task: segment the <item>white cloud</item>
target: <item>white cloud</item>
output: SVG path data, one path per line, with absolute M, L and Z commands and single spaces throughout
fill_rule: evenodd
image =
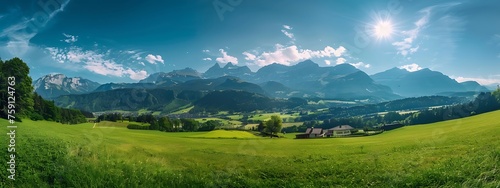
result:
M 212 58 L 204 58 L 201 60 L 208 61 L 212 61 Z
M 247 52 L 243 52 L 242 54 L 246 56 L 245 59 L 250 61 L 254 61 L 257 57 L 257 56 L 251 53 Z
M 136 60 L 141 60 L 144 59 L 140 56 L 144 53 L 142 52 L 138 52 L 134 54 L 129 58 Z
M 145 66 L 145 63 L 143 62 L 139 62 L 139 64 Z
M 482 85 L 487 85 L 500 84 L 500 78 L 497 77 L 499 76 L 492 76 L 489 78 L 480 78 L 462 77 L 456 77 L 452 76 L 456 81 L 462 83 L 460 82 L 471 81 L 475 81 Z M 495 77 L 497 78 L 494 78 Z
M 20 31 L 27 29 L 29 21 L 26 21 L 19 23 L 5 29 L 0 33 L 0 38 L 6 37 L 9 40 L 6 45 L 8 52 L 15 56 L 21 56 L 25 54 L 28 50 L 29 48 L 29 40 L 34 37 L 37 33 L 33 32 L 29 33 L 23 32 Z
M 108 60 L 104 60 L 102 61 L 90 61 L 85 63 L 84 67 L 88 70 L 98 74 L 107 76 L 109 75 L 118 77 L 122 77 L 125 72 L 124 73 L 124 68 L 120 65 Z
M 359 62 L 357 63 L 348 63 L 351 65 L 357 68 L 370 68 L 371 66 L 370 64 L 366 64 L 363 62 Z M 348 61 L 344 58 L 340 57 L 336 59 L 336 65 L 338 65 L 346 63 Z M 329 64 L 332 62 L 328 61 L 327 65 L 331 65 Z M 325 62 L 327 61 L 326 59 Z
M 53 12 L 47 13 L 46 17 L 41 23 L 34 15 L 30 18 L 25 18 L 21 21 L 4 29 L 0 33 L 0 38 L 4 38 L 4 37 L 8 38 L 7 47 L 8 51 L 13 55 L 18 56 L 22 56 L 28 51 L 30 42 L 29 42 L 33 37 L 37 35 L 38 31 L 42 28 L 58 13 L 64 10 L 64 9 L 71 0 L 64 1 L 57 10 L 56 8 Z
M 294 41 L 295 41 L 295 38 L 293 33 L 288 31 L 292 30 L 292 27 L 287 25 L 283 25 L 283 28 L 285 28 L 280 31 L 286 36 Z
M 154 56 L 156 55 L 148 54 L 145 58 L 145 60 L 151 64 L 157 64 L 157 62 L 159 62 L 163 64 L 164 64 L 164 59 L 163 61 L 162 56 L 158 55 Z
M 80 48 L 76 47 L 71 47 L 67 50 L 60 49 L 51 47 L 46 48 L 46 50 L 48 50 L 53 59 L 60 63 L 66 63 L 64 62 L 75 63 L 80 63 L 83 61 L 90 61 L 98 59 L 102 59 L 103 55 L 101 54 L 97 54 L 96 52 L 92 51 L 84 51 Z
M 410 72 L 414 72 L 422 69 L 424 69 L 417 64 L 413 63 L 413 64 L 404 65 L 399 67 L 401 69 L 405 69 Z
M 69 43 L 73 43 L 77 41 L 78 41 L 78 36 L 71 35 L 63 33 L 63 34 L 66 38 L 67 39 L 63 40 L 64 42 Z
M 405 38 L 401 41 L 392 43 L 392 45 L 397 47 L 398 51 L 398 54 L 400 54 L 404 56 L 417 52 L 419 47 L 413 47 L 413 42 L 417 39 L 418 35 L 423 27 L 428 23 L 430 15 L 430 10 L 425 12 L 424 11 L 424 16 L 414 23 L 416 27 L 414 29 L 406 31 L 402 31 L 402 34 L 407 38 Z
M 134 54 L 138 52 L 134 50 L 128 50 L 124 52 L 128 54 Z
M 50 48 L 46 48 L 46 49 L 49 53 L 52 58 L 53 59 L 60 63 L 64 63 L 64 61 L 66 57 L 66 55 L 60 53 L 62 52 L 57 48 L 48 47 Z
M 322 50 L 315 50 L 317 51 L 306 49 L 299 49 L 296 45 L 288 46 L 286 47 L 280 44 L 275 44 L 275 50 L 270 52 L 264 52 L 260 55 L 256 55 L 256 57 L 253 63 L 259 66 L 265 66 L 273 63 L 277 63 L 285 65 L 290 65 L 297 62 L 309 59 L 316 58 L 335 57 L 339 57 L 343 55 L 347 50 L 342 46 L 340 46 L 336 49 L 332 48 L 334 47 L 327 46 Z
M 121 64 L 116 63 L 113 59 L 107 57 L 110 52 L 109 50 L 105 53 L 102 54 L 96 51 L 88 50 L 84 50 L 81 48 L 75 46 L 65 49 L 61 49 L 52 47 L 46 48 L 46 49 L 53 59 L 60 63 L 74 63 L 73 67 L 80 64 L 83 68 L 94 73 L 106 76 L 111 76 L 122 77 L 127 76 L 133 80 L 137 80 L 144 79 L 148 75 L 146 71 L 142 70 L 134 70 L 130 68 L 126 68 Z M 145 65 L 142 61 L 140 64 Z
M 202 51 L 202 52 L 207 53 L 209 53 L 211 51 L 207 49 L 203 50 Z
M 238 58 L 237 58 L 233 56 L 228 55 L 226 51 L 223 49 L 219 49 L 220 53 L 221 53 L 222 57 L 220 57 L 216 58 L 216 61 L 220 63 L 229 63 L 238 64 Z
M 422 17 L 415 22 L 414 23 L 414 28 L 410 30 L 402 31 L 401 34 L 406 37 L 401 41 L 395 42 L 391 44 L 396 47 L 398 51 L 398 54 L 401 54 L 402 56 L 406 56 L 414 53 L 418 51 L 419 47 L 419 46 L 414 47 L 413 43 L 415 42 L 419 35 L 422 30 L 427 27 L 431 16 L 434 9 L 443 9 L 445 10 L 449 8 L 457 5 L 461 3 L 448 3 L 444 4 L 436 5 L 428 7 L 427 7 L 419 11 L 422 15 Z M 446 16 L 441 19 L 446 18 L 451 18 Z
M 366 64 L 362 62 L 357 62 L 359 63 L 351 63 L 349 64 L 357 68 L 370 68 L 371 66 L 370 64 Z
M 129 74 L 131 79 L 134 80 L 142 80 L 148 77 L 148 73 L 147 72 L 143 70 L 139 71 L 136 72 L 130 69 L 129 68 L 126 72 Z
M 324 60 L 326 65 L 331 65 L 331 61 L 329 60 Z
M 95 52 L 89 51 L 82 51 L 82 49 L 73 47 L 72 50 L 66 53 L 66 57 L 70 62 L 79 63 L 83 61 L 84 60 L 91 60 L 100 59 L 104 56 L 100 54 L 96 54 Z
M 285 30 L 281 30 L 281 32 L 287 36 L 289 38 L 293 40 L 294 40 L 294 34 Z
M 342 64 L 346 62 L 346 59 L 344 58 L 337 58 L 336 63 L 337 65 Z

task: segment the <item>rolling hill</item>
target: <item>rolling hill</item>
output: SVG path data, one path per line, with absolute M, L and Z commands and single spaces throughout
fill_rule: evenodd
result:
M 368 137 L 325 139 L 309 139 L 305 140 L 289 139 L 295 135 L 290 133 L 283 139 L 258 138 L 248 139 L 213 139 L 193 138 L 197 136 L 203 137 L 205 133 L 166 133 L 158 131 L 136 131 L 118 127 L 114 128 L 101 127 L 88 123 L 75 126 L 66 126 L 53 122 L 24 120 L 18 124 L 18 130 L 24 134 L 16 140 L 22 147 L 17 148 L 16 154 L 23 157 L 15 160 L 23 163 L 15 169 L 19 174 L 14 181 L 0 181 L 0 187 L 87 187 L 156 187 L 159 183 L 166 187 L 204 187 L 211 185 L 218 187 L 265 187 L 282 185 L 286 187 L 320 187 L 324 186 L 369 187 L 498 187 L 500 176 L 498 170 L 500 151 L 500 143 L 498 137 L 500 133 L 498 120 L 500 110 L 467 118 L 422 125 L 410 126 Z M 7 150 L 0 150 L 0 155 L 7 156 Z M 5 178 L 9 172 L 5 170 L 0 173 Z M 7 124 L 6 120 L 0 119 L 0 124 Z M 5 133 L 1 139 L 8 139 Z
M 293 98 L 293 100 L 286 100 L 272 99 L 265 96 L 259 94 L 242 91 L 228 90 L 223 91 L 216 91 L 209 93 L 205 96 L 199 100 L 194 103 L 195 107 L 191 112 L 204 112 L 202 111 L 211 112 L 225 111 L 244 112 L 249 112 L 257 110 L 270 110 L 284 108 L 293 108 L 302 105 L 307 104 L 307 100 Z
M 173 101 L 176 97 L 175 92 L 171 90 L 161 89 L 152 89 L 148 90 L 144 89 L 127 89 L 119 89 L 101 92 L 97 92 L 86 94 L 61 96 L 55 99 L 55 105 L 67 108 L 74 108 L 91 112 L 97 112 L 114 110 L 135 111 L 142 109 L 152 109 L 156 110 L 159 109 Z
M 150 83 L 108 83 L 100 86 L 91 92 L 101 92 L 113 90 L 124 89 L 151 89 L 156 88 L 158 87 L 154 84 Z

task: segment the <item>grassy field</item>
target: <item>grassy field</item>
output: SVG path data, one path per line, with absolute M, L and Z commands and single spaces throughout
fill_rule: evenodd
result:
M 500 162 L 500 111 L 467 118 L 425 125 L 410 126 L 368 137 L 321 139 L 292 139 L 294 134 L 286 134 L 286 138 L 276 139 L 258 137 L 250 139 L 204 139 L 211 134 L 223 135 L 217 132 L 179 133 L 167 133 L 156 131 L 129 130 L 125 128 L 92 128 L 94 124 L 64 125 L 51 122 L 35 122 L 27 120 L 18 124 L 16 139 L 16 182 L 6 179 L 8 171 L 0 170 L 1 179 L 0 187 L 212 187 L 409 187 L 500 187 L 500 175 L 498 166 Z M 2 132 L 0 155 L 3 159 L 4 169 L 7 169 L 7 135 Z M 0 120 L 2 126 L 7 126 L 7 121 Z
M 111 127 L 118 128 L 126 128 L 129 124 L 145 126 L 149 126 L 149 123 L 141 123 L 137 122 L 121 121 L 114 122 L 106 121 L 101 121 L 101 122 L 94 124 L 96 125 L 92 127 L 95 128 Z
M 244 139 L 253 138 L 253 139 L 257 138 L 261 138 L 249 132 L 243 131 L 237 131 L 219 130 L 215 130 L 202 134 L 197 134 L 190 137 L 195 138 L 225 138 Z
M 303 124 L 303 122 L 296 122 L 292 123 L 283 123 L 282 127 L 284 128 L 294 126 L 299 126 Z M 259 124 L 248 124 L 243 127 L 246 129 L 252 129 L 250 128 L 255 127 L 255 129 L 257 128 Z
M 169 114 L 174 114 L 174 115 L 178 114 L 182 114 L 187 113 L 192 109 L 195 107 L 193 106 L 187 106 L 187 107 L 171 113 Z
M 233 120 L 228 120 L 219 118 L 215 118 L 216 117 L 212 118 L 196 118 L 195 120 L 201 123 L 204 123 L 210 120 L 213 120 L 220 121 L 222 124 L 231 126 L 235 125 L 233 126 L 238 126 L 242 125 L 242 122 L 241 121 Z
M 108 111 L 96 112 L 97 114 L 101 114 L 118 113 L 127 115 L 130 114 L 139 114 L 137 115 L 147 114 L 160 115 L 161 113 L 161 111 L 152 111 L 145 109 L 141 109 L 137 111 L 133 111 L 117 110 L 112 110 Z
M 249 118 L 250 120 L 259 121 L 266 121 L 271 119 L 271 116 L 275 115 L 279 115 L 282 119 L 294 119 L 299 117 L 298 114 L 298 113 L 292 115 L 290 114 L 271 113 L 270 113 L 265 113 L 261 114 L 256 114 L 252 116 L 254 117 Z

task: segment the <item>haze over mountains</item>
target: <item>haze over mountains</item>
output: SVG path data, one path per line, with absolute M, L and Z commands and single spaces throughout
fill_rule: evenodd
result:
M 391 87 L 396 94 L 403 96 L 410 97 L 434 95 L 445 92 L 461 92 L 474 91 L 478 92 L 489 91 L 488 89 L 474 81 L 459 83 L 455 80 L 439 72 L 431 70 L 427 68 L 413 72 L 410 72 L 403 69 L 393 68 L 386 71 L 372 75 L 372 78 L 378 83 Z
M 222 67 L 217 63 L 204 73 L 200 73 L 193 69 L 187 68 L 166 73 L 162 72 L 153 74 L 137 83 L 109 83 L 101 85 L 95 82 L 80 78 L 68 78 L 60 74 L 43 76 L 34 83 L 35 91 L 45 98 L 54 99 L 63 95 L 82 94 L 94 92 L 106 92 L 114 90 L 134 89 L 155 89 L 160 88 L 177 92 L 186 91 L 197 91 L 205 94 L 212 91 L 227 90 L 236 90 L 253 93 L 272 98 L 289 98 L 293 97 L 306 98 L 310 97 L 349 100 L 366 100 L 378 102 L 410 97 L 435 95 L 448 92 L 479 92 L 489 90 L 475 82 L 467 82 L 459 83 L 455 80 L 439 72 L 427 69 L 411 72 L 404 69 L 394 68 L 371 76 L 349 64 L 342 64 L 332 67 L 321 67 L 310 59 L 292 66 L 287 66 L 279 64 L 271 64 L 261 68 L 256 72 L 252 72 L 247 66 L 239 66 L 229 63 Z

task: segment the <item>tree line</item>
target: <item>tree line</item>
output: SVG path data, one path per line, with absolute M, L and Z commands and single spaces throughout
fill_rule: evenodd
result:
M 466 97 L 458 97 L 436 96 L 423 96 L 419 97 L 408 98 L 374 104 L 368 104 L 359 106 L 341 107 L 332 107 L 327 111 L 321 113 L 307 114 L 300 114 L 303 115 L 298 121 L 308 121 L 322 119 L 320 120 L 331 118 L 340 118 L 351 117 L 381 112 L 388 111 L 408 110 L 409 109 L 419 110 L 430 106 L 434 106 L 453 105 L 460 104 L 466 101 Z
M 398 123 L 409 125 L 424 124 L 467 117 L 492 111 L 500 110 L 500 89 L 493 92 L 481 92 L 473 101 L 461 104 L 447 106 L 439 108 L 422 110 L 418 112 L 403 114 L 395 112 L 389 112 L 384 115 L 360 116 L 337 118 L 331 118 L 319 120 L 312 120 L 306 121 L 302 124 L 304 125 L 288 127 L 283 130 L 287 132 L 304 132 L 309 127 L 314 127 L 327 129 L 342 125 L 349 125 L 358 129 L 372 130 L 385 124 Z
M 112 121 L 114 122 L 127 120 L 129 122 L 136 122 L 141 123 L 141 125 L 135 124 L 130 124 L 126 127 L 129 129 L 150 130 L 156 130 L 166 132 L 187 132 L 206 131 L 210 131 L 223 126 L 222 122 L 214 120 L 210 120 L 203 123 L 201 123 L 193 119 L 185 118 L 178 118 L 180 119 L 171 118 L 167 116 L 157 117 L 151 114 L 144 114 L 137 116 L 129 116 L 123 117 L 123 115 L 119 113 L 112 113 L 108 114 L 103 114 L 97 117 L 97 122 L 104 121 Z
M 16 121 L 21 121 L 22 118 L 29 118 L 33 120 L 41 120 L 54 121 L 67 124 L 77 124 L 86 122 L 86 117 L 80 110 L 62 108 L 55 106 L 54 102 L 43 99 L 41 96 L 33 92 L 32 79 L 29 75 L 30 70 L 26 63 L 17 57 L 4 62 L 0 58 L 0 118 L 7 118 L 8 114 L 8 106 L 7 102 L 9 97 L 13 97 L 15 100 L 14 107 L 15 105 L 15 111 Z M 9 83 L 7 83 L 9 77 L 15 78 L 15 83 L 13 92 L 8 92 Z M 91 116 L 91 113 L 85 112 L 87 116 Z
M 142 124 L 130 124 L 126 127 L 129 129 L 148 130 L 156 130 L 166 132 L 186 132 L 207 131 L 211 131 L 220 128 L 224 126 L 222 122 L 217 120 L 209 120 L 205 122 L 201 123 L 193 119 L 185 118 L 181 118 L 177 119 L 166 116 L 157 117 L 151 114 L 144 114 L 137 116 L 128 116 L 124 117 L 121 113 L 109 113 L 107 114 L 103 114 L 97 117 L 97 122 L 104 121 L 110 121 L 115 122 L 120 121 L 137 122 Z M 258 131 L 272 137 L 276 137 L 277 133 L 281 132 L 283 119 L 277 115 L 272 115 L 269 121 L 261 122 L 257 128 Z

